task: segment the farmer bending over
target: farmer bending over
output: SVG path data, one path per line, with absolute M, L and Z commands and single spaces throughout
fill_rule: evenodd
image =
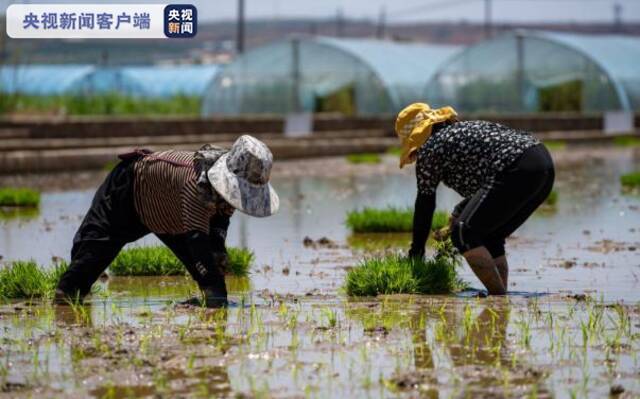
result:
M 173 251 L 196 281 L 203 293 L 206 305 L 210 307 L 227 305 L 227 294 L 224 275 L 227 259 L 225 241 L 230 219 L 235 209 L 253 216 L 264 217 L 276 212 L 279 205 L 278 197 L 269 182 L 273 155 L 264 143 L 246 134 L 237 139 L 229 151 L 207 145 L 197 152 L 179 151 L 172 150 L 154 153 L 142 150 L 119 156 L 122 160 L 107 177 L 96 193 L 91 206 L 74 238 L 70 266 L 61 278 L 56 291 L 56 301 L 60 303 L 82 298 L 89 293 L 92 285 L 110 264 L 125 244 L 135 241 L 151 232 Z
M 455 111 L 450 107 L 431 109 L 427 104 L 416 103 L 407 107 L 398 114 L 395 127 L 402 144 L 400 167 L 416 161 L 416 170 L 418 194 L 416 199 L 413 226 L 413 238 L 409 255 L 415 257 L 423 257 L 436 203 L 436 188 L 441 181 L 464 197 L 463 201 L 454 208 L 451 225 L 451 239 L 456 248 L 461 252 L 475 274 L 491 294 L 505 294 L 508 286 L 508 265 L 505 253 L 505 239 L 521 225 L 549 195 L 554 181 L 554 167 L 551 157 L 544 145 L 528 133 L 515 130 L 499 124 L 485 121 L 457 121 Z

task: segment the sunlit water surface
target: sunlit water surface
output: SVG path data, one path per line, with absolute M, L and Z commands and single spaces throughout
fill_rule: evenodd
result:
M 346 211 L 367 206 L 411 206 L 415 195 L 415 177 L 411 174 L 352 175 L 335 178 L 273 178 L 282 201 L 281 212 L 268 219 L 256 219 L 237 214 L 232 220 L 227 244 L 248 247 L 257 254 L 249 279 L 227 279 L 231 295 L 237 304 L 225 312 L 174 308 L 171 302 L 188 296 L 196 290 L 190 278 L 112 278 L 99 284 L 108 295 L 96 295 L 85 308 L 54 307 L 44 304 L 12 303 L 0 306 L 0 397 L 75 397 L 234 396 L 237 392 L 253 396 L 298 397 L 603 397 L 622 388 L 628 397 L 640 396 L 638 352 L 640 348 L 640 247 L 640 196 L 622 192 L 618 175 L 640 167 L 640 159 L 630 151 L 558 169 L 556 187 L 560 197 L 555 210 L 536 213 L 506 244 L 511 266 L 511 291 L 542 296 L 517 294 L 506 298 L 430 297 L 401 296 L 360 300 L 346 299 L 341 290 L 346 267 L 352 266 L 368 251 L 356 248 L 392 247 L 405 251 L 409 236 L 353 237 L 344 224 Z M 44 193 L 39 215 L 4 218 L 0 228 L 0 254 L 7 260 L 32 258 L 47 265 L 53 256 L 68 258 L 72 236 L 92 198 L 92 190 Z M 315 239 L 326 236 L 337 243 L 339 248 L 310 248 L 302 245 L 305 236 Z M 437 207 L 448 210 L 460 199 L 452 191 L 440 188 Z M 567 298 L 567 293 L 587 293 L 592 299 L 585 302 Z M 477 288 L 479 284 L 465 266 L 461 275 Z M 142 244 L 158 243 L 151 235 Z

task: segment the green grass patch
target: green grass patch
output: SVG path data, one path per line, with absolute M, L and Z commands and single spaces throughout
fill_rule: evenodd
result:
M 17 261 L 11 262 L 0 268 L 0 298 L 6 299 L 37 298 L 52 298 L 61 275 L 67 270 L 68 264 L 64 261 L 53 264 L 50 268 L 44 268 L 40 266 L 34 261 Z
M 21 206 L 22 207 L 37 207 L 40 203 L 40 193 L 34 190 L 25 188 L 17 188 L 5 187 L 0 189 L 0 206 L 13 207 Z
M 164 246 L 150 246 L 148 247 L 134 247 L 122 250 L 109 267 L 110 273 L 117 276 L 161 276 L 184 275 L 188 272 L 182 263 L 173 253 L 170 249 Z M 254 257 L 253 253 L 245 249 L 235 248 L 227 248 L 228 256 L 228 262 L 227 273 L 236 276 L 247 276 L 248 272 Z
M 387 149 L 386 153 L 391 155 L 400 156 L 402 153 L 402 148 L 400 147 L 391 147 Z
M 620 181 L 623 187 L 628 188 L 639 188 L 640 186 L 640 171 L 636 171 L 634 172 L 628 173 L 620 176 Z
M 38 96 L 16 94 L 0 96 L 0 113 L 39 114 L 37 113 L 77 115 L 200 115 L 201 98 L 197 96 L 178 95 L 167 98 L 143 98 L 124 95 L 116 93 L 107 93 L 96 95 L 78 95 L 74 94 L 64 95 Z
M 349 296 L 371 296 L 391 294 L 446 294 L 456 292 L 465 288 L 467 284 L 458 277 L 457 268 L 460 263 L 458 258 L 452 252 L 446 253 L 439 252 L 432 260 L 414 259 L 398 255 L 389 255 L 382 257 L 376 257 L 363 260 L 358 266 L 348 271 L 346 278 L 345 290 Z M 450 242 L 439 244 L 441 248 L 445 246 L 451 246 Z
M 382 159 L 380 155 L 375 153 L 364 153 L 360 154 L 351 154 L 346 156 L 347 162 L 354 164 L 376 164 L 381 163 Z
M 558 150 L 565 149 L 567 145 L 566 141 L 560 140 L 544 140 L 543 143 L 549 150 Z
M 630 136 L 619 136 L 621 137 L 616 137 L 613 139 L 613 143 L 617 146 L 624 147 L 635 147 L 640 146 L 640 137 Z
M 348 212 L 346 222 L 347 226 L 355 233 L 411 232 L 413 225 L 413 210 L 410 208 L 404 208 L 388 207 L 383 209 L 371 208 L 365 208 Z M 442 211 L 435 211 L 431 225 L 432 230 L 437 230 L 447 225 L 449 220 L 449 213 Z

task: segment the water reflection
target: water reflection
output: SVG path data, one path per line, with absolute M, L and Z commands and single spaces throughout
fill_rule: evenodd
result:
M 28 394 L 41 394 L 40 388 L 62 389 L 48 396 L 130 395 L 167 397 L 184 396 L 222 397 L 271 395 L 295 397 L 311 392 L 320 397 L 543 397 L 566 394 L 565 384 L 571 388 L 584 386 L 580 396 L 605 397 L 610 386 L 600 378 L 583 380 L 582 366 L 586 375 L 611 375 L 634 394 L 639 390 L 635 377 L 638 315 L 634 307 L 622 308 L 585 303 L 549 302 L 540 307 L 536 299 L 514 298 L 463 299 L 449 297 L 396 296 L 343 302 L 337 297 L 315 299 L 300 297 L 283 302 L 280 306 L 259 306 L 224 310 L 190 309 L 164 305 L 143 305 L 144 297 L 130 303 L 105 299 L 80 307 L 21 304 L 0 307 L 0 328 L 3 332 L 0 365 L 11 363 L 6 375 L 10 383 L 25 382 Z M 597 334 L 582 349 L 580 325 L 598 312 L 602 334 Z M 620 334 L 618 347 L 629 349 L 611 353 L 611 334 Z M 128 280 L 113 280 L 115 291 L 127 292 Z M 332 328 L 328 317 L 335 311 L 336 320 Z M 600 361 L 605 358 L 615 360 L 615 364 Z M 531 332 L 525 328 L 523 323 L 531 323 Z
M 62 305 L 54 306 L 53 309 L 55 315 L 56 325 L 63 327 L 93 327 L 93 308 L 91 303 L 88 303 L 80 305 Z
M 26 221 L 38 218 L 41 210 L 37 207 L 0 207 L 0 221 L 8 221 L 18 219 L 18 221 Z
M 447 333 L 440 336 L 444 344 L 448 347 L 451 359 L 455 366 L 477 365 L 510 364 L 511 354 L 505 343 L 507 327 L 509 323 L 510 309 L 509 304 L 499 306 L 487 306 L 474 318 L 471 314 L 471 307 L 466 306 L 461 314 L 457 308 L 455 312 L 450 312 L 440 321 L 443 323 L 442 327 Z
M 546 373 L 532 368 L 511 349 L 507 340 L 511 319 L 511 305 L 507 297 L 475 306 L 466 301 L 430 300 L 409 298 L 402 300 L 392 299 L 376 303 L 362 303 L 354 302 L 344 310 L 347 316 L 361 323 L 365 332 L 370 331 L 387 335 L 390 342 L 400 339 L 392 332 L 408 332 L 411 338 L 412 362 L 414 369 L 397 372 L 393 380 L 403 389 L 413 386 L 421 385 L 421 396 L 438 399 L 439 390 L 425 387 L 447 384 L 448 377 L 443 377 L 442 371 L 449 369 L 460 381 L 461 397 L 509 396 L 509 386 L 529 387 L 521 394 L 534 393 L 539 395 L 549 391 L 545 384 Z
M 366 251 L 383 251 L 392 249 L 405 249 L 409 247 L 411 240 L 411 233 L 360 233 L 358 234 L 352 234 L 348 236 L 347 241 L 348 244 L 351 248 Z

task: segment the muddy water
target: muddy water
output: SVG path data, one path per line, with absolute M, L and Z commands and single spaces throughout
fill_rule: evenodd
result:
M 640 294 L 640 196 L 622 193 L 618 178 L 621 173 L 640 168 L 638 149 L 608 150 L 595 156 L 572 159 L 567 150 L 554 154 L 558 164 L 556 188 L 559 194 L 558 203 L 554 210 L 536 213 L 508 242 L 507 247 L 512 271 L 511 290 L 545 292 L 587 292 L 613 300 L 639 301 Z M 409 241 L 408 236 L 351 236 L 344 223 L 345 212 L 364 206 L 412 206 L 415 194 L 415 178 L 412 172 L 396 173 L 395 159 L 387 158 L 387 173 L 371 173 L 370 167 L 346 168 L 336 159 L 317 164 L 318 168 L 331 169 L 344 172 L 328 176 L 303 177 L 282 172 L 273 178 L 282 199 L 281 212 L 275 216 L 265 219 L 248 218 L 240 213 L 233 217 L 227 244 L 251 248 L 257 254 L 252 283 L 256 290 L 270 288 L 281 293 L 304 294 L 314 289 L 334 294 L 342 281 L 343 267 L 353 264 L 353 255 L 349 247 L 369 249 L 390 246 L 405 248 Z M 68 258 L 72 236 L 92 198 L 93 188 L 76 191 L 45 192 L 40 213 L 34 216 L 6 218 L 0 222 L 0 253 L 5 260 L 31 258 L 48 264 L 52 256 Z M 306 236 L 313 238 L 328 237 L 344 248 L 323 248 L 316 250 L 304 247 L 303 240 Z M 460 198 L 453 192 L 441 186 L 438 196 L 438 208 L 450 210 Z M 476 285 L 477 283 L 466 267 L 463 276 Z M 150 235 L 141 241 L 145 244 L 158 242 Z M 287 268 L 290 272 L 285 278 L 280 272 Z
M 348 302 L 334 296 L 322 298 L 288 297 L 218 312 L 176 308 L 153 297 L 139 297 L 127 292 L 127 299 L 95 299 L 84 308 L 14 305 L 0 307 L 0 325 L 4 331 L 1 348 L 0 379 L 3 388 L 0 397 L 214 397 L 233 397 L 239 393 L 249 397 L 518 397 L 605 397 L 612 391 L 624 390 L 625 398 L 640 395 L 638 352 L 640 348 L 640 308 L 624 306 L 609 307 L 597 302 L 574 302 L 551 296 L 533 300 L 515 297 L 482 299 L 394 297 Z
M 225 312 L 176 307 L 174 303 L 196 291 L 190 278 L 113 278 L 100 283 L 101 291 L 84 308 L 55 307 L 40 303 L 11 303 L 0 305 L 0 397 L 236 397 L 431 397 L 606 397 L 612 392 L 621 392 L 622 397 L 640 397 L 640 281 L 640 196 L 621 193 L 618 174 L 640 168 L 640 159 L 635 151 L 607 151 L 602 156 L 560 162 L 556 187 L 560 197 L 556 209 L 537 213 L 508 241 L 514 295 L 504 298 L 434 297 L 397 296 L 358 300 L 349 299 L 340 293 L 345 267 L 353 265 L 362 254 L 390 247 L 406 248 L 408 235 L 352 236 L 343 224 L 345 211 L 358 207 L 387 205 L 410 206 L 416 191 L 413 173 L 394 173 L 395 166 L 376 170 L 345 167 L 340 160 L 328 160 L 317 167 L 345 172 L 303 178 L 293 173 L 280 173 L 273 179 L 283 202 L 281 214 L 265 220 L 234 216 L 229 234 L 229 245 L 250 247 L 257 255 L 250 279 L 228 279 L 230 294 L 237 304 Z M 9 215 L 0 222 L 0 252 L 6 260 L 31 258 L 47 264 L 52 256 L 68 257 L 71 237 L 90 201 L 92 189 L 45 192 L 39 215 Z M 438 208 L 450 209 L 460 198 L 443 188 L 438 196 Z M 337 245 L 304 247 L 303 237 L 330 237 Z M 588 293 L 587 300 L 567 298 L 568 293 Z M 465 268 L 462 276 L 477 287 L 478 283 Z M 149 236 L 144 243 L 156 242 Z M 562 161 L 564 154 L 553 154 Z

